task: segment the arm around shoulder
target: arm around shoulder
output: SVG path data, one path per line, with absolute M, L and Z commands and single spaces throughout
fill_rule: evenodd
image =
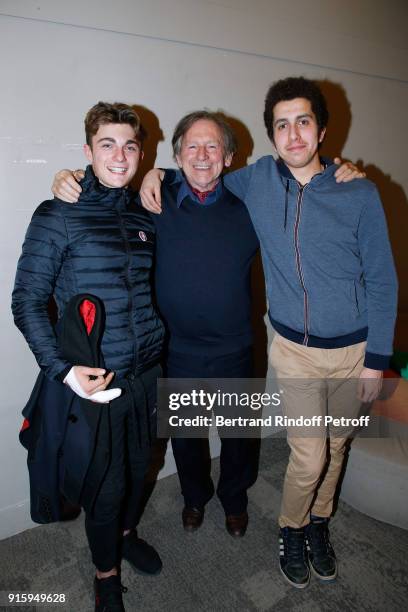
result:
M 255 162 L 235 171 L 229 173 L 224 176 L 224 185 L 236 196 L 240 199 L 250 208 L 254 203 L 252 198 L 247 196 L 252 185 L 257 185 L 257 189 L 266 190 L 270 189 L 271 184 L 276 184 L 276 181 L 280 180 L 276 162 L 272 155 L 267 155 L 262 157 Z
M 61 170 L 55 175 L 51 189 L 55 197 L 68 203 L 76 203 L 82 190 L 81 186 L 79 185 L 79 181 L 83 179 L 85 174 L 84 170 L 81 169 L 73 171 L 66 169 Z

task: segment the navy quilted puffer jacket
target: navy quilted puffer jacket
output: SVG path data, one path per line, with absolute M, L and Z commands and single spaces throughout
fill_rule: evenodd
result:
M 66 304 L 76 293 L 90 293 L 102 299 L 106 312 L 106 323 L 101 347 L 106 366 L 121 377 L 130 372 L 142 372 L 158 361 L 165 331 L 152 303 L 151 286 L 151 270 L 154 251 L 154 227 L 147 213 L 135 204 L 135 194 L 129 189 L 111 189 L 99 184 L 90 165 L 81 184 L 82 192 L 77 205 L 66 204 L 58 200 L 43 202 L 34 213 L 26 235 L 18 265 L 12 302 L 12 309 L 16 325 L 24 335 L 40 366 L 47 376 L 54 379 L 74 364 L 67 363 L 59 353 L 54 330 L 49 320 L 47 306 L 50 296 L 54 295 L 59 314 L 63 313 Z

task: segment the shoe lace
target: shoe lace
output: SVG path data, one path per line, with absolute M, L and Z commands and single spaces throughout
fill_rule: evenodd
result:
M 329 538 L 329 531 L 326 522 L 317 523 L 311 523 L 308 532 L 308 539 L 310 540 L 310 544 L 313 550 L 313 554 L 317 557 L 322 556 L 326 556 L 331 553 L 332 549 Z
M 285 545 L 287 553 L 287 558 L 292 562 L 298 562 L 303 563 L 305 559 L 305 547 L 304 532 L 299 530 L 300 531 L 292 531 L 287 534 L 285 538 Z

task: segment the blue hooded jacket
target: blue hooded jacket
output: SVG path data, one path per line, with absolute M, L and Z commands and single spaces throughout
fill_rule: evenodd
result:
M 386 369 L 391 355 L 397 303 L 397 281 L 384 213 L 377 189 L 373 183 L 365 179 L 337 184 L 334 177 L 336 166 L 331 163 L 302 188 L 283 162 L 276 163 L 272 156 L 265 156 L 252 165 L 225 176 L 224 181 L 227 188 L 244 201 L 247 206 L 260 242 L 266 280 L 271 323 L 278 333 L 291 340 L 309 346 L 324 348 L 339 348 L 367 340 L 365 366 L 374 369 Z

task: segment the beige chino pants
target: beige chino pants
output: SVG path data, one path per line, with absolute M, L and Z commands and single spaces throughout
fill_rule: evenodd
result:
M 291 450 L 284 483 L 279 525 L 300 528 L 310 522 L 310 514 L 321 517 L 329 517 L 332 512 L 334 495 L 341 471 L 347 439 L 352 435 L 355 429 L 347 424 L 329 428 L 323 423 L 326 415 L 344 419 L 357 417 L 362 403 L 357 397 L 357 386 L 359 377 L 362 372 L 366 342 L 339 349 L 322 349 L 300 345 L 290 341 L 276 334 L 271 346 L 269 359 L 276 372 L 280 387 L 283 392 L 281 396 L 283 415 L 289 418 L 298 418 L 302 415 L 306 420 L 318 415 L 322 417 L 320 426 L 289 426 L 287 440 Z

